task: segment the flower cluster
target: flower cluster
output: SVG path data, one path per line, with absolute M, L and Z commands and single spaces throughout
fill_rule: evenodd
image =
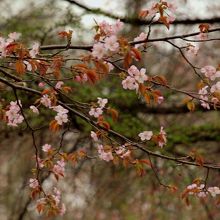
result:
M 14 126 L 15 127 L 19 124 L 23 122 L 24 118 L 20 113 L 20 106 L 22 107 L 21 101 L 19 99 L 18 102 L 16 100 L 15 102 L 11 101 L 10 104 L 9 109 L 10 110 L 6 111 L 6 114 L 8 122 L 7 124 L 10 126 Z
M 108 102 L 108 99 L 104 98 L 106 99 L 103 99 L 99 97 L 96 99 L 98 99 L 97 103 L 98 107 L 91 107 L 90 112 L 89 110 L 89 115 L 91 116 L 95 116 L 93 117 L 98 118 L 101 114 L 102 116 L 103 110 L 103 109 Z
M 126 150 L 124 145 L 120 146 L 119 146 L 117 150 L 115 150 L 115 152 L 119 157 L 123 159 L 126 158 L 130 157 L 131 153 L 131 151 L 130 150 Z
M 194 195 L 200 198 L 204 198 L 205 197 L 209 194 L 213 197 L 215 197 L 220 194 L 220 188 L 215 186 L 213 187 L 209 187 L 206 189 L 204 184 L 200 184 L 194 183 L 186 187 L 186 193 L 189 195 Z
M 33 189 L 39 188 L 39 183 L 37 179 L 35 178 L 30 178 L 29 181 L 29 187 Z
M 45 211 L 47 212 L 48 211 L 47 209 L 51 207 L 52 207 L 53 211 L 51 214 L 52 215 L 58 215 L 63 216 L 65 214 L 66 210 L 65 204 L 63 203 L 61 203 L 61 192 L 55 187 L 54 186 L 53 193 L 54 194 L 48 194 L 45 198 L 41 198 L 37 200 L 37 203 L 36 207 L 39 213 Z
M 0 37 L 0 47 L 1 57 L 6 57 L 7 53 L 7 48 L 9 45 L 15 41 L 16 41 L 20 38 L 21 34 L 16 32 L 12 32 L 14 33 L 10 33 L 8 36 L 8 38 L 6 38 Z
M 97 147 L 98 152 L 99 154 L 99 158 L 106 161 L 107 162 L 108 162 L 114 159 L 114 158 L 111 151 L 110 150 L 107 152 L 105 151 L 103 145 L 99 144 Z
M 122 81 L 122 85 L 124 89 L 135 90 L 137 91 L 139 87 L 139 83 L 143 83 L 148 80 L 148 76 L 144 73 L 146 73 L 146 69 L 142 68 L 139 71 L 138 68 L 136 66 L 132 65 L 128 70 L 128 72 L 129 76 L 128 76 Z
M 60 105 L 56 106 L 50 106 L 52 105 L 51 100 L 47 94 L 45 95 L 43 95 L 40 100 L 41 104 L 45 105 L 44 106 L 54 110 L 54 111 L 58 113 L 57 114 L 55 117 L 55 119 L 59 125 L 63 125 L 61 124 L 68 122 L 68 117 L 67 112 L 68 114 L 69 110 L 64 108 Z M 63 84 L 59 85 L 62 86 L 62 85 Z
M 113 52 L 117 52 L 119 49 L 119 44 L 116 35 L 122 28 L 123 27 L 123 23 L 119 20 L 117 20 L 115 24 L 111 25 L 108 23 L 104 21 L 99 24 L 98 26 L 100 30 L 100 32 L 104 37 L 100 38 L 101 42 L 98 42 L 93 45 L 92 54 L 92 56 L 98 59 L 102 59 L 103 57 L 108 51 Z
M 198 93 L 199 93 L 199 95 L 201 106 L 207 109 L 211 109 L 210 108 L 209 102 L 212 102 L 214 105 L 220 102 L 218 96 L 215 95 L 220 92 L 220 81 L 213 83 L 210 89 L 209 91 L 209 86 L 207 86 L 207 85 L 201 88 L 200 89 Z M 212 81 L 214 81 L 218 78 L 220 77 L 220 71 L 218 71 L 215 67 L 208 65 L 201 68 L 201 73 L 205 75 L 205 77 Z M 211 100 L 209 100 L 209 95 L 211 98 Z
M 59 125 L 63 125 L 61 124 L 68 122 L 68 117 L 67 112 L 68 114 L 69 110 L 64 108 L 60 105 L 56 106 L 51 108 L 58 113 L 57 114 L 55 117 L 55 119 Z
M 58 160 L 56 164 L 54 166 L 52 170 L 52 171 L 55 175 L 56 176 L 60 176 L 64 177 L 65 167 L 65 161 L 63 160 Z
M 165 145 L 166 145 L 167 141 L 167 137 L 165 136 L 167 136 L 166 132 L 165 132 L 163 127 L 161 125 L 160 131 L 158 135 L 154 135 L 154 139 L 153 136 L 153 132 L 151 131 L 144 131 L 140 133 L 138 134 L 140 135 L 138 135 L 142 142 L 143 141 L 148 141 L 152 139 L 152 140 L 156 141 L 161 148 Z

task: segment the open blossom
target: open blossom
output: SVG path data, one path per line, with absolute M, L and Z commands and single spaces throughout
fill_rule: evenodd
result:
M 19 106 L 20 104 L 20 107 L 21 105 L 22 107 L 21 102 L 20 100 L 17 102 L 16 100 L 15 102 L 11 101 L 10 104 L 9 110 L 5 112 L 7 113 L 6 114 L 8 121 L 8 123 L 6 123 L 10 126 L 14 126 L 15 127 L 19 124 L 23 122 L 24 118 L 20 113 L 20 108 Z M 19 101 L 19 103 L 19 105 L 18 104 Z
M 97 148 L 98 148 L 99 158 L 106 161 L 106 162 L 110 162 L 109 161 L 114 159 L 114 158 L 111 151 L 107 152 L 104 151 L 104 149 L 103 145 L 98 145 Z
M 118 51 L 119 47 L 119 43 L 117 42 L 117 38 L 114 34 L 113 36 L 108 37 L 105 39 L 105 43 L 104 45 L 107 50 L 114 51 L 112 52 Z
M 220 194 L 220 188 L 215 186 L 214 187 L 210 187 L 207 189 L 209 193 L 210 193 L 212 197 L 217 197 L 215 196 Z
M 99 97 L 97 98 L 98 100 L 98 102 L 97 102 L 100 107 L 100 108 L 104 108 L 107 103 L 108 103 L 108 99 L 105 98 L 103 99 Z
M 93 47 L 92 52 L 92 56 L 98 59 L 102 59 L 106 52 L 106 49 L 103 43 L 97 42 L 99 43 L 94 44 Z
M 51 101 L 48 95 L 46 94 L 47 95 L 43 95 L 40 100 L 41 103 L 46 107 L 51 107 Z
M 211 87 L 210 92 L 213 93 L 217 91 L 220 92 L 220 81 L 219 81 Z
M 39 111 L 37 107 L 33 105 L 31 105 L 30 108 L 31 109 L 33 113 L 39 114 Z
M 143 32 L 140 34 L 140 35 L 135 38 L 134 37 L 134 42 L 141 41 L 145 40 L 147 38 L 147 34 Z M 144 43 L 140 43 L 142 44 L 137 44 L 136 43 L 135 48 L 137 48 L 144 45 Z
M 69 110 L 64 108 L 60 105 L 56 106 L 51 108 L 58 113 L 57 114 L 55 117 L 55 119 L 59 125 L 63 125 L 61 124 L 68 122 L 68 114 L 66 114 L 70 111 Z
M 59 160 L 61 161 L 57 161 L 57 164 L 55 164 L 52 170 L 54 174 L 62 176 L 64 176 L 65 168 L 65 164 L 64 160 Z
M 142 70 L 138 70 L 136 66 L 132 65 L 128 70 L 129 75 L 132 77 L 134 77 L 137 82 L 142 83 L 148 79 L 147 75 L 144 73 L 146 73 L 146 69 L 142 68 L 140 69 Z
M 114 24 L 110 24 L 105 21 L 103 21 L 99 23 L 99 27 L 103 33 L 104 32 L 107 36 L 115 35 L 120 31 L 121 31 L 124 25 L 123 22 L 122 22 L 118 19 Z
M 153 134 L 153 132 L 151 131 L 145 131 L 143 132 L 138 135 L 142 141 L 149 140 L 152 138 Z
M 220 71 L 217 71 L 216 68 L 210 65 L 206 65 L 208 66 L 203 66 L 205 67 L 201 68 L 201 74 L 202 72 L 205 76 L 213 81 L 217 78 L 220 77 Z
M 35 42 L 32 47 L 32 48 L 29 52 L 29 53 L 31 57 L 31 58 L 35 58 L 38 53 L 39 55 L 39 52 L 40 44 L 36 42 Z
M 97 132 L 91 131 L 91 134 L 90 135 L 93 140 L 93 141 L 97 142 L 98 141 L 98 137 L 96 133 Z
M 103 111 L 102 108 L 96 108 L 92 107 L 89 112 L 90 117 L 91 116 L 95 116 L 93 117 L 98 118 L 101 114 L 102 116 Z
M 37 179 L 35 178 L 30 178 L 29 181 L 29 187 L 34 189 L 39 187 L 39 183 Z
M 159 135 L 159 139 L 158 144 L 161 148 L 165 145 L 166 145 L 167 141 L 166 134 L 166 132 L 165 132 L 163 127 L 161 127 Z
M 55 86 L 56 89 L 61 89 L 61 88 L 64 84 L 64 82 L 62 81 L 58 81 Z
M 9 34 L 8 37 L 14 41 L 16 41 L 20 38 L 21 34 L 22 33 L 13 32 Z
M 139 86 L 138 85 L 136 81 L 133 77 L 128 76 L 127 78 L 122 81 L 122 85 L 124 89 L 135 90 L 137 90 Z
M 25 61 L 22 62 L 25 64 L 26 68 L 28 71 L 32 71 L 32 66 L 29 62 L 25 60 Z
M 42 150 L 45 152 L 49 152 L 52 148 L 52 146 L 48 144 L 46 144 L 42 146 Z

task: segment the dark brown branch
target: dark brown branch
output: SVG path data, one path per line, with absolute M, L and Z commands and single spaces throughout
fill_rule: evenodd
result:
M 180 35 L 170 36 L 171 37 L 154 38 L 138 41 L 133 41 L 129 42 L 131 46 L 132 45 L 141 44 L 143 43 L 150 42 L 170 41 L 168 40 L 180 39 L 184 40 L 184 38 L 186 38 L 196 36 L 200 34 L 200 32 L 195 32 L 193 33 Z M 67 46 L 65 45 L 47 45 L 39 47 L 41 48 L 39 49 L 43 50 L 52 50 L 67 49 Z M 76 45 L 77 46 L 69 46 L 68 49 L 70 49 L 77 50 L 75 49 L 82 50 L 91 51 L 93 46 L 91 45 L 80 46 Z M 211 29 L 207 32 L 211 33 L 214 32 L 219 32 L 220 30 L 220 28 L 214 28 L 216 29 Z M 205 42 L 206 40 L 202 41 Z
M 89 13 L 94 14 L 103 15 L 107 17 L 109 17 L 113 19 L 120 19 L 122 22 L 133 25 L 138 25 L 140 26 L 145 25 L 149 25 L 151 21 L 147 20 L 143 20 L 138 18 L 132 18 L 119 16 L 108 12 L 100 9 L 101 8 L 89 8 L 89 7 L 74 0 L 64 0 L 83 9 Z M 199 19 L 201 18 L 191 19 L 186 19 L 176 20 L 171 24 L 178 25 L 180 24 L 185 25 L 192 25 L 204 23 L 208 23 L 211 24 L 220 22 L 220 17 L 212 17 L 214 18 Z M 162 25 L 162 24 L 158 22 L 155 22 L 151 25 Z

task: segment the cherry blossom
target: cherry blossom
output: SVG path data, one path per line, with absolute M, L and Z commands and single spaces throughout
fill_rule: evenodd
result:
M 33 105 L 31 105 L 30 108 L 31 109 L 33 113 L 39 114 L 39 111 L 37 107 Z
M 153 132 L 151 131 L 145 131 L 143 132 L 138 135 L 142 141 L 149 140 L 152 138 L 153 134 Z
M 117 37 L 115 35 L 105 38 L 105 43 L 104 45 L 107 50 L 114 51 L 112 52 L 118 51 L 119 47 L 119 43 L 117 41 Z
M 55 86 L 56 89 L 61 89 L 61 88 L 64 84 L 64 82 L 62 81 L 58 81 Z
M 20 108 L 19 106 L 20 105 L 22 107 L 21 101 L 19 99 L 18 102 L 16 101 L 15 102 L 11 101 L 10 104 L 9 109 L 10 110 L 6 111 L 7 120 L 8 118 L 8 123 L 6 123 L 10 126 L 14 126 L 15 127 L 19 124 L 23 122 L 24 118 L 20 113 Z M 18 106 L 18 104 L 19 102 L 19 104 Z
M 55 164 L 52 170 L 53 173 L 57 175 L 64 176 L 65 168 L 65 164 L 64 160 L 59 160 L 58 162 L 57 160 L 57 164 Z
M 8 35 L 8 36 L 11 40 L 16 41 L 21 37 L 21 33 L 13 32 Z
M 205 67 L 201 68 L 201 74 L 202 72 L 205 76 L 213 81 L 218 77 L 220 77 L 220 71 L 217 71 L 216 68 L 210 65 L 206 65 L 208 66 L 203 66 Z
M 148 79 L 147 75 L 144 73 L 146 73 L 146 69 L 142 68 L 141 67 L 140 71 L 138 70 L 136 66 L 132 65 L 128 70 L 129 75 L 132 77 L 134 77 L 134 78 L 138 83 L 142 83 Z
M 165 145 L 166 145 L 167 142 L 166 133 L 164 130 L 165 129 L 161 126 L 160 132 L 159 135 L 159 139 L 158 144 L 161 148 Z
M 97 99 L 99 100 L 97 102 L 101 109 L 102 108 L 103 109 L 108 102 L 108 99 L 105 98 L 103 99 L 99 97 Z
M 90 117 L 91 116 L 95 116 L 93 117 L 98 118 L 101 114 L 102 116 L 103 111 L 102 108 L 96 108 L 92 107 L 89 112 Z
M 41 103 L 46 107 L 51 107 L 51 101 L 48 95 L 46 94 L 47 95 L 43 95 L 40 100 Z
M 96 133 L 93 131 L 91 131 L 91 137 L 93 140 L 93 141 L 97 142 L 98 141 L 98 137 Z
M 220 194 L 220 188 L 215 186 L 214 187 L 210 187 L 207 189 L 209 193 L 210 193 L 212 197 L 217 197 L 215 196 Z
M 28 71 L 32 71 L 32 67 L 30 63 L 29 62 L 25 60 L 25 61 L 22 62 L 25 64 L 26 68 Z
M 29 187 L 35 189 L 39 187 L 39 183 L 37 179 L 35 178 L 30 178 L 29 181 Z
M 104 149 L 103 145 L 98 145 L 97 147 L 99 155 L 99 158 L 106 161 L 107 162 L 108 162 L 114 159 L 114 158 L 111 151 L 107 152 L 104 151 Z
M 136 81 L 133 77 L 128 76 L 127 78 L 122 81 L 122 85 L 124 89 L 135 90 L 137 90 L 139 86 L 138 85 Z
M 102 59 L 106 52 L 106 49 L 103 43 L 97 42 L 99 43 L 94 44 L 93 47 L 92 52 L 92 56 L 98 59 Z
M 68 122 L 68 117 L 67 112 L 68 114 L 69 110 L 64 108 L 60 105 L 56 106 L 51 108 L 58 113 L 57 114 L 55 117 L 55 119 L 59 125 L 63 125 L 61 124 Z
M 47 152 L 51 151 L 52 147 L 51 145 L 47 144 L 46 144 L 42 146 L 42 150 L 45 152 Z
M 213 93 L 217 91 L 220 91 L 220 81 L 219 81 L 211 87 L 210 92 Z
M 37 54 L 38 56 L 39 52 L 40 44 L 36 42 L 35 42 L 32 47 L 32 48 L 29 52 L 30 56 L 33 58 L 35 58 Z

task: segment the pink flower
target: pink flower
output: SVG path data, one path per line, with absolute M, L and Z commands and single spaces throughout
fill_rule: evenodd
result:
M 159 96 L 157 100 L 157 103 L 160 104 L 164 101 L 164 97 L 163 96 Z
M 133 77 L 128 76 L 127 78 L 122 81 L 122 85 L 124 89 L 135 90 L 137 90 L 139 86 L 138 85 L 136 81 Z
M 33 105 L 31 105 L 30 108 L 33 112 L 34 113 L 39 114 L 39 112 L 38 108 Z
M 95 116 L 93 117 L 98 118 L 101 114 L 102 116 L 103 111 L 102 108 L 96 108 L 92 107 L 89 112 L 90 117 L 91 116 Z
M 114 51 L 112 52 L 118 51 L 119 47 L 119 43 L 117 42 L 117 38 L 114 34 L 113 36 L 108 37 L 105 39 L 105 43 L 104 45 L 107 50 Z
M 220 81 L 219 81 L 211 87 L 210 92 L 213 93 L 217 91 L 220 91 Z
M 140 34 L 140 35 L 135 38 L 134 37 L 134 42 L 146 40 L 147 36 L 147 34 L 143 32 Z M 146 43 L 141 43 L 143 44 L 135 44 L 135 48 L 137 48 L 144 45 Z
M 103 99 L 99 97 L 97 98 L 98 100 L 98 102 L 97 102 L 101 109 L 103 109 L 108 102 L 108 99 L 105 98 Z
M 7 120 L 8 118 L 8 123 L 6 123 L 10 126 L 14 126 L 15 127 L 19 124 L 23 122 L 24 118 L 20 113 L 20 108 L 19 106 L 20 105 L 22 107 L 21 101 L 19 99 L 18 102 L 16 101 L 15 102 L 11 101 L 10 104 L 9 109 L 10 110 L 6 111 Z M 19 104 L 18 106 L 18 104 L 19 102 Z
M 25 60 L 25 61 L 22 62 L 25 64 L 26 68 L 28 71 L 32 71 L 32 67 L 30 63 L 29 62 Z
M 210 193 L 212 197 L 217 197 L 215 196 L 220 194 L 220 190 L 219 187 L 213 186 L 215 187 L 210 187 L 207 189 L 209 193 Z
M 201 73 L 203 73 L 206 77 L 211 79 L 213 82 L 216 78 L 220 77 L 220 71 L 217 71 L 216 68 L 210 65 L 206 65 L 208 66 L 203 66 L 205 67 L 201 68 Z
M 153 134 L 153 132 L 151 131 L 145 131 L 143 132 L 138 135 L 142 141 L 149 140 L 152 138 Z
M 58 113 L 55 117 L 55 119 L 59 125 L 63 125 L 61 124 L 66 123 L 68 122 L 68 115 L 66 114 L 62 114 Z
M 110 162 L 109 161 L 114 159 L 111 151 L 109 152 L 105 152 L 103 146 L 104 145 L 98 145 L 97 149 L 98 147 L 99 158 L 106 161 L 106 162 Z
M 167 142 L 166 133 L 163 128 L 162 125 L 160 130 L 159 137 L 159 142 L 158 143 L 161 148 L 165 145 L 166 145 Z
M 116 34 L 123 29 L 124 23 L 120 21 L 120 20 L 119 18 L 113 26 L 112 25 L 113 33 Z
M 36 42 L 35 42 L 32 47 L 32 48 L 29 52 L 29 53 L 31 57 L 31 58 L 35 58 L 38 53 L 39 55 L 39 52 L 40 44 Z
M 10 33 L 8 36 L 11 40 L 16 41 L 20 38 L 21 34 L 22 33 L 12 32 L 14 33 Z
M 132 65 L 128 70 L 129 75 L 133 77 L 134 77 L 137 82 L 142 83 L 148 79 L 147 75 L 144 73 L 146 73 L 146 69 L 143 68 L 139 71 L 136 66 Z
M 45 152 L 49 152 L 52 148 L 52 146 L 48 144 L 46 144 L 42 146 L 42 150 Z
M 51 107 L 51 101 L 47 94 L 45 96 L 44 94 L 42 98 L 41 96 L 40 102 L 46 107 Z
M 41 82 L 37 85 L 42 88 L 43 87 L 46 85 L 44 82 Z
M 35 178 L 30 178 L 29 181 L 29 187 L 35 189 L 39 187 L 39 183 L 37 179 Z
M 96 133 L 93 131 L 91 131 L 91 137 L 93 140 L 93 141 L 97 142 L 98 141 L 98 137 Z
M 59 160 L 61 161 L 57 161 L 57 164 L 55 164 L 52 170 L 53 173 L 57 175 L 64 176 L 65 168 L 65 164 L 64 160 Z
M 56 89 L 61 89 L 61 88 L 64 84 L 64 82 L 62 81 L 58 81 L 55 86 Z
M 106 49 L 103 43 L 97 42 L 99 43 L 94 44 L 93 47 L 92 52 L 92 56 L 98 59 L 102 59 L 106 52 Z

